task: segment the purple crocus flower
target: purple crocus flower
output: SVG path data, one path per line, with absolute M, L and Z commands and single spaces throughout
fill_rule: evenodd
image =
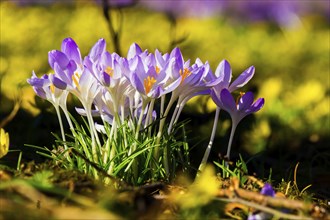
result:
M 179 72 L 181 76 L 181 82 L 179 86 L 173 91 L 172 96 L 178 96 L 178 100 L 177 105 L 174 112 L 168 129 L 168 133 L 170 133 L 173 125 L 177 122 L 180 115 L 185 104 L 193 97 L 197 95 L 205 95 L 210 94 L 210 89 L 221 81 L 221 77 L 214 77 L 209 65 L 206 61 L 205 65 L 201 60 L 197 58 L 194 64 L 188 68 L 180 69 Z
M 42 77 L 38 78 L 33 70 L 32 74 L 32 77 L 26 81 L 33 87 L 33 88 L 36 94 L 40 97 L 52 103 L 55 107 L 59 106 L 64 109 L 66 109 L 66 100 L 68 95 L 68 91 L 64 90 L 66 86 L 64 83 L 58 82 L 58 86 L 62 88 L 60 89 L 54 86 L 54 84 L 50 81 L 49 76 L 50 75 L 44 74 Z
M 44 74 L 42 77 L 38 78 L 33 70 L 32 75 L 32 77 L 26 81 L 33 87 L 33 88 L 36 94 L 40 97 L 47 100 L 48 101 L 53 105 L 56 111 L 59 122 L 60 127 L 62 136 L 62 140 L 65 142 L 66 141 L 63 126 L 61 117 L 60 108 L 62 109 L 64 113 L 71 129 L 73 126 L 70 118 L 68 114 L 66 103 L 69 92 L 65 90 L 66 86 L 66 84 L 61 81 L 55 80 L 56 83 L 59 88 L 55 87 L 53 83 L 51 82 L 50 77 L 54 74 Z M 66 144 L 64 147 L 67 148 Z
M 112 106 L 108 108 L 113 108 L 115 116 L 121 111 L 124 115 L 123 109 L 124 110 L 123 106 L 127 97 L 131 94 L 133 88 L 131 85 L 127 76 L 129 73 L 129 69 L 127 60 L 114 53 L 111 54 L 105 50 L 106 48 L 106 44 L 104 39 L 100 39 L 93 47 L 89 55 L 85 57 L 84 62 L 85 67 L 91 72 L 100 85 L 107 90 L 109 94 L 103 92 L 102 94 L 105 95 L 106 94 L 111 96 Z M 103 99 L 108 101 L 109 97 L 104 96 Z
M 82 61 L 80 51 L 77 45 L 72 38 L 67 38 L 62 41 L 61 51 L 55 50 L 49 52 L 49 65 L 53 68 L 55 73 L 50 78 L 55 87 L 59 88 L 63 88 L 63 84 L 65 84 L 67 90 L 79 98 L 83 105 L 89 106 L 92 104 L 93 100 L 99 91 L 99 89 L 96 81 L 89 70 L 90 69 L 84 68 Z M 95 53 L 97 58 L 97 52 L 91 51 Z
M 240 97 L 238 102 L 236 103 L 233 97 L 229 91 L 229 90 L 225 88 L 225 89 L 222 90 L 220 94 L 220 98 L 214 96 L 213 99 L 218 106 L 222 109 L 226 111 L 230 114 L 234 124 L 238 124 L 244 117 L 248 115 L 258 111 L 262 108 L 264 104 L 264 100 L 263 98 L 259 98 L 256 102 L 253 103 L 254 99 L 254 96 L 252 92 L 242 93 L 244 94 Z
M 258 111 L 263 107 L 264 103 L 264 99 L 260 98 L 254 102 L 254 97 L 252 92 L 249 92 L 241 94 L 241 96 L 236 103 L 232 95 L 229 91 L 228 89 L 224 88 L 221 92 L 219 97 L 215 96 L 213 92 L 212 97 L 216 104 L 222 109 L 226 111 L 230 114 L 232 121 L 232 128 L 226 156 L 229 160 L 230 154 L 231 146 L 234 134 L 237 126 L 242 119 L 246 116 L 253 113 Z
M 214 75 L 210 74 L 206 76 L 211 79 L 208 80 L 218 82 L 218 83 L 212 87 L 210 93 L 212 98 L 215 103 L 220 99 L 220 94 L 223 89 L 228 89 L 228 91 L 232 92 L 242 87 L 250 81 L 254 75 L 255 69 L 253 66 L 251 66 L 241 73 L 234 82 L 231 83 L 232 75 L 232 70 L 230 65 L 227 60 L 222 60 L 217 67 Z M 219 116 L 221 108 L 219 105 L 217 105 L 214 122 L 210 139 L 209 143 L 206 149 L 200 165 L 199 170 L 201 171 L 206 163 L 212 148 L 213 142 L 215 135 Z
M 174 80 L 169 80 L 169 78 L 167 70 L 169 65 L 169 60 L 170 58 L 167 54 L 163 55 L 158 51 L 156 49 L 155 55 L 147 52 L 147 51 L 142 52 L 141 48 L 137 44 L 133 44 L 130 48 L 127 56 L 131 73 L 130 78 L 132 85 L 141 95 L 145 100 L 155 99 L 161 96 L 174 90 L 180 83 L 180 79 L 178 77 Z
M 257 213 L 251 214 L 248 216 L 248 220 L 254 220 L 271 219 L 272 217 L 272 215 L 268 213 L 258 211 Z M 265 183 L 261 190 L 260 194 L 267 196 L 275 197 L 275 192 L 271 185 L 269 183 Z
M 260 193 L 263 195 L 265 195 L 273 197 L 275 196 L 275 192 L 271 185 L 269 183 L 265 183 L 263 187 L 262 188 Z

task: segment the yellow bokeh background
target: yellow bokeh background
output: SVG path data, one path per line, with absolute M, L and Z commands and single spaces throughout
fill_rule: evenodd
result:
M 120 41 L 121 50 L 125 56 L 130 45 L 134 42 L 138 43 L 143 49 L 153 51 L 157 48 L 164 53 L 171 49 L 170 42 L 177 39 L 186 38 L 179 46 L 185 58 L 194 60 L 198 57 L 204 61 L 208 60 L 214 70 L 222 59 L 227 59 L 232 66 L 234 78 L 238 76 L 242 71 L 252 65 L 256 66 L 256 73 L 254 79 L 243 90 L 253 89 L 258 97 L 264 97 L 266 101 L 265 107 L 259 113 L 255 114 L 256 119 L 251 129 L 245 134 L 248 138 L 244 146 L 251 153 L 259 152 L 265 147 L 266 139 L 274 132 L 278 133 L 280 138 L 283 131 L 275 130 L 272 126 L 273 121 L 300 134 L 302 138 L 310 137 L 314 141 L 316 137 L 329 136 L 329 59 L 329 23 L 321 17 L 315 16 L 309 16 L 301 18 L 301 25 L 290 29 L 277 27 L 266 22 L 262 22 L 247 24 L 232 23 L 219 15 L 202 19 L 187 17 L 178 18 L 176 22 L 175 36 L 172 35 L 170 22 L 162 12 L 151 11 L 143 8 L 126 8 L 122 10 L 123 23 Z M 61 41 L 67 37 L 72 37 L 80 47 L 82 55 L 86 55 L 93 44 L 100 38 L 105 38 L 107 42 L 107 49 L 112 52 L 114 49 L 106 22 L 102 15 L 102 7 L 91 2 L 78 1 L 78 3 L 67 5 L 54 4 L 47 6 L 32 6 L 20 7 L 9 2 L 1 2 L 1 38 L 0 71 L 2 82 L 1 88 L 2 98 L 0 109 L 2 113 L 1 118 L 10 111 L 13 106 L 13 101 L 22 94 L 22 108 L 36 115 L 40 112 L 33 106 L 34 100 L 34 93 L 31 87 L 27 85 L 26 80 L 34 70 L 39 76 L 50 71 L 47 58 L 48 51 L 55 49 L 60 49 Z M 208 114 L 214 110 L 215 106 L 211 99 L 203 97 L 192 99 L 184 110 L 198 114 Z M 118 23 L 118 10 L 112 10 L 114 24 Z

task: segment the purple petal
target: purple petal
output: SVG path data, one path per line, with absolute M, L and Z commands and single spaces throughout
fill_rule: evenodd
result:
M 63 40 L 61 48 L 62 52 L 64 52 L 70 60 L 76 61 L 74 62 L 78 64 L 79 64 L 83 63 L 82 62 L 80 51 L 77 45 L 73 39 L 71 38 L 67 38 Z
M 259 111 L 264 105 L 264 98 L 260 98 L 254 102 L 249 109 L 249 110 L 251 113 Z
M 27 79 L 27 81 L 31 86 L 38 87 L 42 87 L 47 83 L 49 83 L 48 77 L 49 76 L 45 74 L 43 77 L 39 78 L 36 76 L 34 72 L 31 74 L 33 74 L 31 78 Z
M 142 50 L 138 44 L 134 43 L 130 46 L 130 47 L 128 51 L 127 58 L 127 59 L 131 59 L 137 55 L 140 55 L 142 52 Z
M 77 65 L 75 61 L 74 60 L 70 60 L 69 64 L 67 66 L 67 70 L 71 73 L 72 73 L 77 69 Z
M 215 72 L 215 76 L 220 79 L 220 82 L 223 88 L 228 88 L 231 81 L 232 75 L 232 70 L 230 65 L 228 61 L 226 60 L 222 60 L 217 67 Z
M 230 86 L 229 89 L 231 92 L 237 89 L 242 87 L 249 82 L 249 81 L 254 75 L 255 70 L 254 66 L 252 66 L 247 69 L 241 74 L 238 77 Z
M 161 53 L 156 49 L 155 52 L 155 57 L 160 66 L 163 67 L 165 65 L 165 61 L 164 58 L 163 58 Z
M 44 99 L 47 99 L 46 94 L 43 88 L 41 87 L 33 87 L 34 90 L 36 94 L 40 97 Z
M 158 85 L 151 93 L 151 97 L 154 98 L 158 98 L 164 93 L 164 89 L 163 91 L 162 86 Z
M 232 112 L 236 112 L 237 110 L 235 101 L 233 97 L 229 91 L 226 88 L 222 90 L 220 94 L 220 98 L 223 105 L 222 108 L 230 113 Z M 219 107 L 221 107 L 220 105 Z
M 54 69 L 55 75 L 63 81 L 67 83 L 71 83 L 72 81 L 72 73 L 67 71 L 66 72 L 62 70 L 58 64 L 56 62 L 54 65 Z
M 238 103 L 238 107 L 237 107 L 239 111 L 243 111 L 250 108 L 254 100 L 254 96 L 252 92 L 250 92 L 250 91 L 246 93 L 240 98 Z
M 170 58 L 173 58 L 173 56 L 176 60 L 176 62 L 179 67 L 179 68 L 183 69 L 184 60 L 183 59 L 182 54 L 179 48 L 178 49 L 177 47 L 173 49 L 170 54 Z
M 165 92 L 167 93 L 171 92 L 178 87 L 181 83 L 181 78 L 177 78 L 177 79 L 167 86 L 166 87 Z
M 57 50 L 53 50 L 48 53 L 48 58 L 50 66 L 54 69 L 55 62 L 56 63 L 57 63 L 61 69 L 65 69 L 69 63 L 69 59 L 67 57 L 63 52 Z
M 214 89 L 211 89 L 210 94 L 213 101 L 218 107 L 222 107 L 223 105 L 220 99 L 221 98 L 217 96 L 217 94 Z
M 265 184 L 261 190 L 260 194 L 261 193 L 263 195 L 265 195 L 273 197 L 275 196 L 275 192 L 271 185 L 269 183 L 265 183 Z
M 110 75 L 105 72 L 102 72 L 101 75 L 101 80 L 100 78 L 102 85 L 103 83 L 103 85 L 108 87 L 110 84 L 110 79 L 111 81 L 110 77 L 111 79 Z
M 95 61 L 100 58 L 101 55 L 105 52 L 106 48 L 106 44 L 105 40 L 101 38 L 102 39 L 99 39 L 97 43 L 94 45 L 90 51 L 89 55 L 92 60 Z
M 131 76 L 130 82 L 131 81 L 133 87 L 137 89 L 141 94 L 145 94 L 144 86 L 142 82 L 141 83 L 140 79 L 136 73 L 135 71 Z
M 66 83 L 52 74 L 50 75 L 50 79 L 54 85 L 56 87 L 62 90 L 65 90 L 67 87 L 67 83 Z

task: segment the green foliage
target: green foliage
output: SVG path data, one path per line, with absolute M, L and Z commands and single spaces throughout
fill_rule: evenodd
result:
M 156 140 L 156 135 L 150 135 L 151 130 L 156 132 L 155 126 L 155 122 L 148 127 L 140 131 L 140 135 L 135 140 L 135 133 L 125 122 L 117 131 L 115 138 L 111 139 L 111 127 L 106 123 L 106 133 L 102 134 L 102 145 L 98 146 L 97 157 L 97 161 L 93 156 L 92 147 L 92 143 L 89 129 L 86 130 L 87 122 L 80 124 L 77 121 L 73 120 L 76 129 L 72 131 L 72 135 L 67 135 L 70 139 L 64 142 L 58 135 L 54 134 L 56 138 L 56 145 L 53 146 L 53 150 L 43 147 L 28 145 L 27 146 L 39 149 L 38 153 L 48 158 L 54 159 L 60 165 L 68 169 L 75 169 L 95 177 L 96 179 L 100 179 L 107 183 L 116 183 L 117 180 L 122 180 L 128 184 L 137 185 L 142 185 L 149 181 L 157 181 L 162 180 L 167 181 L 172 180 L 181 169 L 181 173 L 186 173 L 190 170 L 189 159 L 189 150 L 185 139 L 179 139 L 183 136 L 174 136 L 179 129 L 184 131 L 184 124 L 187 122 L 182 122 L 175 126 L 174 131 L 171 135 L 164 134 L 159 146 L 160 151 L 167 149 L 169 157 L 170 174 L 164 170 L 164 156 L 162 153 L 157 162 L 153 156 L 157 147 Z M 67 150 L 62 146 L 67 146 Z
M 215 165 L 219 168 L 220 168 L 220 172 L 221 178 L 237 178 L 239 181 L 241 186 L 243 186 L 246 182 L 248 179 L 247 174 L 248 176 L 248 171 L 246 163 L 245 163 L 240 154 L 240 159 L 235 162 L 235 164 L 233 164 L 233 168 L 228 164 L 234 162 L 227 162 L 224 160 L 222 160 L 222 163 L 214 162 Z

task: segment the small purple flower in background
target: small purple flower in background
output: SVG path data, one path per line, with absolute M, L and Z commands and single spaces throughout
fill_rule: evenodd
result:
M 275 196 L 275 191 L 269 183 L 265 183 L 263 187 L 262 188 L 260 193 L 263 195 L 265 195 L 273 197 Z
M 248 216 L 248 220 L 257 220 L 272 219 L 273 216 L 271 214 L 263 212 L 258 211 L 257 213 L 251 214 Z M 261 190 L 260 194 L 267 196 L 274 197 L 275 197 L 275 191 L 269 183 L 265 183 Z

